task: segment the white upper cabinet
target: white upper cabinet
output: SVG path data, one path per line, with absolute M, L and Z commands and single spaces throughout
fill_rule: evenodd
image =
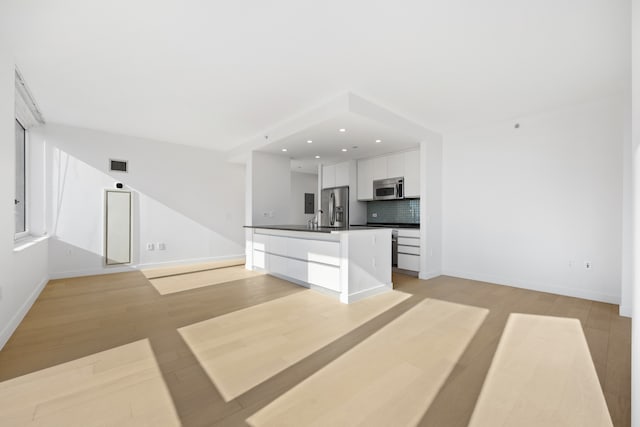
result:
M 331 188 L 336 186 L 335 181 L 336 175 L 335 177 L 336 165 L 330 165 L 328 166 L 323 166 L 322 177 L 322 188 Z
M 349 186 L 349 162 L 343 162 L 335 165 L 323 166 L 322 181 L 322 189 L 343 186 Z
M 335 187 L 342 186 L 349 186 L 349 162 L 344 162 L 335 165 Z
M 404 153 L 391 154 L 393 155 L 386 156 L 387 160 L 387 177 L 392 178 L 401 177 L 405 177 L 405 157 Z
M 358 200 L 373 200 L 373 174 L 372 170 L 373 164 L 372 159 L 366 159 L 362 160 L 357 160 L 357 196 Z
M 415 198 L 420 197 L 420 154 L 419 150 L 412 151 L 403 153 L 404 157 L 405 173 L 404 171 L 405 187 L 405 197 L 410 197 Z
M 420 197 L 419 149 L 413 151 L 397 153 L 379 157 L 357 160 L 357 190 L 358 200 L 373 200 L 373 181 L 379 179 L 403 177 L 405 185 L 404 194 L 405 197 Z
M 383 179 L 387 177 L 387 166 L 386 157 L 378 157 L 376 158 L 357 160 L 357 186 L 358 200 L 373 200 L 373 181 L 379 179 Z
M 387 160 L 386 156 L 384 157 L 378 157 L 370 159 L 371 163 L 371 168 L 372 180 L 383 179 L 390 177 L 387 173 Z M 370 186 L 372 189 L 372 182 Z

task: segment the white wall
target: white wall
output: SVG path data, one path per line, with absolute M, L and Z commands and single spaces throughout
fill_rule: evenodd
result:
M 288 224 L 290 213 L 291 179 L 290 161 L 288 157 L 280 156 L 254 151 L 251 155 L 251 159 L 249 163 L 251 170 L 250 174 L 252 182 L 251 192 L 252 204 L 252 225 Z
M 121 270 L 117 268 L 103 266 L 104 230 L 104 190 L 115 188 L 115 182 L 121 182 L 134 193 L 133 216 L 133 265 L 145 266 L 169 263 L 192 262 L 243 256 L 244 167 L 224 162 L 220 153 L 207 150 L 90 130 L 58 125 L 47 125 L 34 131 L 31 137 L 46 142 L 48 185 L 47 192 L 48 216 L 47 225 L 50 235 L 49 269 L 52 277 L 63 277 Z M 109 172 L 109 158 L 129 160 L 129 173 Z M 146 251 L 146 243 L 155 243 L 155 251 Z M 157 250 L 157 243 L 165 243 L 167 250 Z
M 624 138 L 622 160 L 622 175 L 623 173 L 622 186 L 623 199 L 622 208 L 622 247 L 621 270 L 621 294 L 619 312 L 620 315 L 630 317 L 632 312 L 632 293 L 633 287 L 632 266 L 633 262 L 632 251 L 633 244 L 632 221 L 632 148 L 631 125 L 631 91 L 625 99 L 624 112 L 623 132 Z
M 9 50 L 0 37 L 0 142 L 0 232 L 0 311 L 0 348 L 2 348 L 31 306 L 48 280 L 47 267 L 47 244 L 46 240 L 24 248 L 15 252 L 14 238 L 15 224 L 13 202 L 15 194 L 15 151 L 14 64 Z M 41 226 L 37 224 L 38 231 L 42 231 Z
M 631 82 L 632 96 L 631 123 L 632 129 L 631 133 L 632 139 L 632 192 L 632 212 L 631 229 L 633 233 L 632 244 L 632 250 L 633 262 L 631 267 L 632 273 L 632 296 L 633 300 L 632 307 L 632 379 L 631 404 L 632 426 L 640 426 L 640 260 L 638 256 L 640 251 L 640 123 L 640 0 L 632 1 L 632 65 Z
M 289 222 L 292 224 L 306 224 L 309 219 L 313 219 L 314 214 L 305 214 L 304 211 L 304 193 L 313 193 L 314 195 L 316 209 L 318 209 L 317 189 L 318 183 L 318 175 L 305 173 L 291 172 L 291 184 L 290 211 Z
M 442 253 L 443 249 L 442 242 L 442 220 L 443 210 L 442 201 L 443 179 L 442 171 L 443 153 L 443 144 L 441 135 L 433 135 L 427 140 L 421 142 L 419 154 L 420 158 L 420 179 L 421 183 L 420 190 L 420 221 L 421 253 L 419 278 L 426 279 L 436 277 L 442 274 Z
M 620 298 L 621 275 L 623 99 L 610 99 L 498 124 L 444 135 L 444 274 L 617 303 Z M 593 263 L 590 271 L 584 268 L 585 260 Z M 516 121 L 522 126 L 518 129 L 513 128 Z

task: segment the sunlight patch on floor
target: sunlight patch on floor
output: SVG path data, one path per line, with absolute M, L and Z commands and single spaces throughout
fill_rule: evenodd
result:
M 350 304 L 342 304 L 337 299 L 312 291 L 304 291 L 284 297 L 179 329 L 180 333 L 226 401 L 230 401 L 306 357 L 408 298 L 409 294 L 393 291 Z
M 511 314 L 499 344 L 472 416 L 470 426 L 476 427 L 503 426 L 583 426 L 613 426 L 581 325 L 577 319 L 521 314 Z
M 361 425 L 366 426 L 417 425 L 487 315 L 486 309 L 429 299 L 421 302 L 352 349 L 256 413 L 247 420 L 251 426 L 306 426 Z
M 112 425 L 125 426 L 153 425 L 174 426 L 180 425 L 170 394 L 165 384 L 149 342 L 145 339 L 9 380 L 0 383 L 0 426 L 67 426 L 71 425 L 94 426 Z
M 234 266 L 202 271 L 181 273 L 162 277 L 152 278 L 148 280 L 161 295 L 165 295 L 229 282 L 260 276 L 265 273 L 248 270 L 243 266 Z

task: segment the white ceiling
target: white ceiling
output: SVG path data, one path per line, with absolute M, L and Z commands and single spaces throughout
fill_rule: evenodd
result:
M 456 0 L 388 1 L 303 0 L 212 2 L 189 0 L 32 0 L 4 0 L 0 14 L 0 37 L 13 41 L 16 61 L 48 121 L 222 150 L 231 149 L 304 110 L 346 91 L 357 93 L 417 123 L 439 131 L 504 119 L 610 95 L 626 90 L 630 64 L 630 2 L 626 0 Z
M 420 141 L 416 138 L 401 133 L 377 122 L 350 112 L 344 112 L 320 123 L 310 126 L 304 130 L 262 147 L 258 150 L 287 157 L 291 159 L 292 170 L 307 173 L 317 173 L 318 164 L 333 164 L 347 160 L 365 158 L 418 147 Z M 340 132 L 341 127 L 346 132 Z M 321 156 L 317 160 L 314 156 Z M 377 144 L 376 140 L 382 141 Z M 283 153 L 282 149 L 288 150 Z

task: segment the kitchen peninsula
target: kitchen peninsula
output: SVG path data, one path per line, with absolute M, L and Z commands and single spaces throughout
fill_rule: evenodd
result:
M 339 228 L 327 227 L 310 228 L 305 226 L 287 225 L 247 226 L 246 253 L 246 269 L 262 271 L 306 287 L 337 297 L 342 303 L 350 303 L 366 297 L 391 290 L 393 286 L 391 279 L 391 229 L 384 228 L 352 227 Z

